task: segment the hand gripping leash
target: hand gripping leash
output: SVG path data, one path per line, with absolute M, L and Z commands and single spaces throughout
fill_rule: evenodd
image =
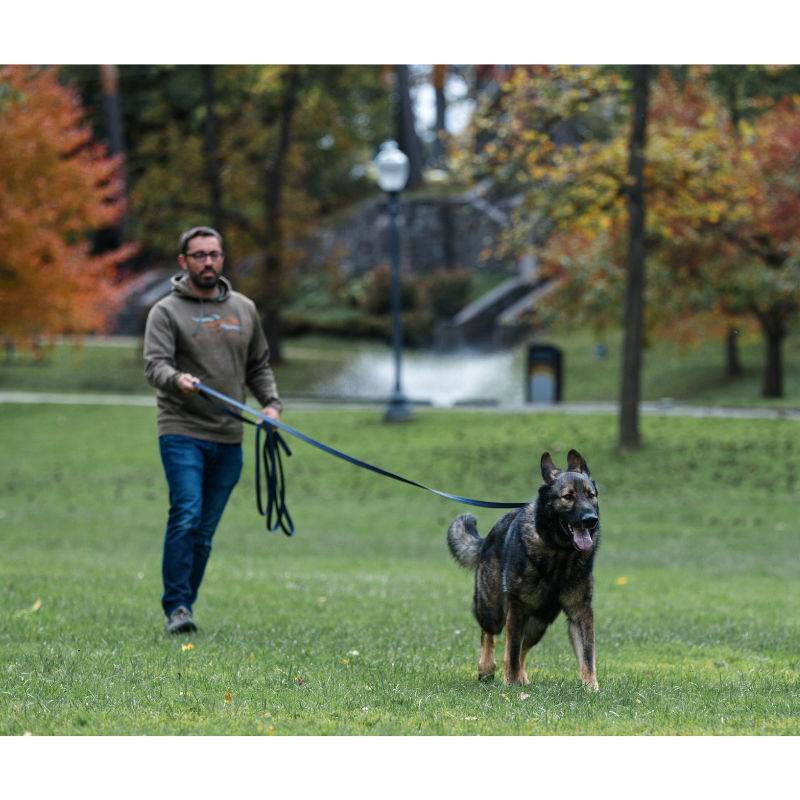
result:
M 441 492 L 414 481 L 349 456 L 309 437 L 304 434 L 198 382 L 195 384 L 205 398 L 221 411 L 246 423 L 256 426 L 256 496 L 259 513 L 266 518 L 268 528 L 274 532 L 279 526 L 287 536 L 294 535 L 294 527 L 285 503 L 285 482 L 280 450 L 290 457 L 291 452 L 276 428 L 284 431 L 328 453 L 357 466 L 410 485 L 421 488 L 445 498 L 469 505 L 488 508 L 522 508 L 530 502 L 502 503 L 476 500 Z M 259 418 L 258 424 L 213 401 L 212 397 Z M 267 507 L 265 512 L 262 501 L 260 471 L 260 464 L 263 464 L 267 496 Z M 262 447 L 260 437 L 262 427 L 266 428 L 266 437 Z M 273 527 L 272 516 L 274 512 L 276 521 Z

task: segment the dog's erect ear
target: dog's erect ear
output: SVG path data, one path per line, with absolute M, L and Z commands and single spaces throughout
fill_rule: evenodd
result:
M 549 453 L 550 452 L 544 452 L 541 458 L 541 472 L 544 480 L 547 485 L 552 485 L 557 477 L 562 474 L 562 471 L 555 466 Z
M 582 473 L 588 477 L 590 476 L 590 472 L 586 463 L 582 456 L 575 450 L 572 449 L 568 453 L 567 461 L 568 465 L 568 471 Z

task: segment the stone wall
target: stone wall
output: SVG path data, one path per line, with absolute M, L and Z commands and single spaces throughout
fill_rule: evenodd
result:
M 405 199 L 401 198 L 398 226 L 400 235 L 401 265 L 421 274 L 445 267 L 500 271 L 510 266 L 494 258 L 480 259 L 481 252 L 493 248 L 506 216 L 505 212 L 472 197 L 417 199 Z M 306 268 L 320 268 L 327 262 L 338 263 L 342 276 L 356 276 L 390 261 L 388 204 L 385 199 L 363 202 L 344 219 L 321 226 L 310 235 L 302 246 L 305 255 L 303 263 Z

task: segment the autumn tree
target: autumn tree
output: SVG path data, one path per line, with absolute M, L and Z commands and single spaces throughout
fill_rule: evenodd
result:
M 707 69 L 694 68 L 680 81 L 663 69 L 653 85 L 643 189 L 647 202 L 645 242 L 648 264 L 644 322 L 646 339 L 658 334 L 687 341 L 701 332 L 725 336 L 729 328 L 750 317 L 762 328 L 767 350 L 764 396 L 781 396 L 780 346 L 798 309 L 797 238 L 794 232 L 800 215 L 800 194 L 797 183 L 800 136 L 800 116 L 795 99 L 788 98 L 735 129 L 724 100 L 708 86 Z M 548 136 L 529 128 L 528 119 L 559 118 L 563 107 L 580 126 L 580 113 L 591 116 L 592 97 L 569 105 L 569 91 L 551 99 L 535 75 L 516 75 L 504 108 L 511 111 L 482 149 L 519 188 L 513 223 L 504 240 L 510 250 L 535 247 L 546 273 L 561 278 L 560 288 L 545 299 L 545 316 L 600 328 L 620 325 L 623 309 L 629 218 L 628 140 L 631 122 L 615 126 L 610 135 L 558 143 L 551 124 Z M 574 69 L 551 69 L 555 82 L 576 79 Z M 573 85 L 573 93 L 586 88 Z
M 17 340 L 61 333 L 86 333 L 103 328 L 120 301 L 117 266 L 132 254 L 134 247 L 127 246 L 94 256 L 89 238 L 92 231 L 116 224 L 124 209 L 118 159 L 109 157 L 105 148 L 93 140 L 91 129 L 84 124 L 84 110 L 74 90 L 59 85 L 56 70 L 19 66 L 0 67 L 0 333 Z
M 239 286 L 256 301 L 275 354 L 280 348 L 280 309 L 292 285 L 295 266 L 303 257 L 302 239 L 321 216 L 378 191 L 361 166 L 370 160 L 379 142 L 391 136 L 393 126 L 380 67 L 316 66 L 278 66 L 232 66 L 160 68 L 155 74 L 144 68 L 119 68 L 122 93 L 140 106 L 136 120 L 126 116 L 130 155 L 132 228 L 147 258 L 173 261 L 179 233 L 194 224 L 208 224 L 215 216 L 224 226 L 226 251 L 234 252 L 239 275 Z

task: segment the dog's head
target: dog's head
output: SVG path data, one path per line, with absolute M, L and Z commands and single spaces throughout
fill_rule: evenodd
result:
M 599 535 L 599 509 L 596 484 L 591 478 L 587 463 L 576 450 L 572 449 L 567 455 L 568 471 L 562 471 L 555 466 L 549 453 L 545 452 L 541 459 L 541 470 L 544 482 L 539 491 L 539 509 L 548 525 L 549 533 L 555 537 L 555 543 L 565 547 L 571 546 L 580 551 L 590 551 L 595 545 Z

